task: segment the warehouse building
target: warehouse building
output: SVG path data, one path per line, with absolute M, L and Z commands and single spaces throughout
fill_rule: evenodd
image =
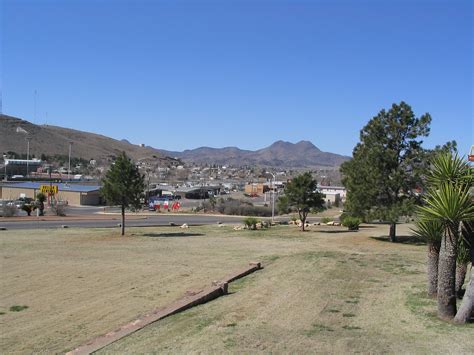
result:
M 42 186 L 57 186 L 57 193 L 54 197 L 59 201 L 67 201 L 69 205 L 100 205 L 102 201 L 100 193 L 100 186 L 94 185 L 83 185 L 71 183 L 59 183 L 39 182 L 21 182 L 17 183 L 2 183 L 0 191 L 0 199 L 12 200 L 16 200 L 20 198 L 34 198 L 40 191 L 41 193 Z

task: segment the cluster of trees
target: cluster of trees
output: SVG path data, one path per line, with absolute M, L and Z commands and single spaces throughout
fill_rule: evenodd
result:
M 423 199 L 423 205 L 418 208 L 418 220 L 416 226 L 415 233 L 427 241 L 428 247 L 428 285 L 427 290 L 429 295 L 437 298 L 438 306 L 438 317 L 449 320 L 453 319 L 458 323 L 466 323 L 474 314 L 474 272 L 471 272 L 471 279 L 464 297 L 462 287 L 464 283 L 469 263 L 474 263 L 474 200 L 470 190 L 474 187 L 474 170 L 459 157 L 448 152 L 442 152 L 432 159 L 432 166 L 427 175 L 427 191 Z M 464 299 L 458 312 L 457 310 L 456 298 Z
M 461 297 L 468 263 L 474 261 L 474 236 L 473 232 L 474 206 L 472 191 L 474 178 L 472 168 L 456 155 L 456 142 L 450 142 L 433 150 L 427 150 L 422 147 L 422 138 L 429 135 L 431 118 L 428 113 L 416 118 L 408 103 L 393 104 L 389 111 L 383 110 L 370 120 L 360 133 L 360 141 L 353 150 L 353 159 L 341 165 L 342 181 L 347 190 L 347 200 L 345 206 L 351 215 L 362 218 L 367 221 L 375 219 L 386 222 L 390 225 L 389 236 L 392 242 L 396 241 L 396 224 L 401 216 L 410 216 L 417 212 L 418 219 L 415 233 L 428 241 L 428 293 L 438 298 L 438 315 L 444 319 L 454 319 L 461 324 L 470 318 L 473 311 L 474 293 L 474 282 L 472 278 L 460 309 L 456 313 L 456 297 Z

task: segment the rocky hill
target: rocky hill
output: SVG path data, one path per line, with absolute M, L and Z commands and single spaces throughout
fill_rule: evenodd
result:
M 202 147 L 196 149 L 179 152 L 160 150 L 163 154 L 181 159 L 186 162 L 192 162 L 200 164 L 214 164 L 240 166 L 247 165 L 254 165 L 293 168 L 324 167 L 335 167 L 350 159 L 349 157 L 322 151 L 309 141 L 301 141 L 297 143 L 293 143 L 282 141 L 278 141 L 267 147 L 256 151 L 244 150 L 234 147 L 216 148 Z
M 128 143 L 130 142 L 116 140 L 102 135 L 49 125 L 36 125 L 30 122 L 15 117 L 4 115 L 0 115 L 0 152 L 6 152 L 11 151 L 20 154 L 26 154 L 27 148 L 27 136 L 30 140 L 30 156 L 36 156 L 38 159 L 42 154 L 49 155 L 68 155 L 69 149 L 69 142 L 72 142 L 72 156 L 89 160 L 93 159 L 104 162 L 124 151 L 135 160 L 146 159 L 155 159 L 162 160 L 163 164 L 171 163 L 171 159 L 161 153 L 155 149 L 148 147 L 142 147 Z
M 49 125 L 36 125 L 25 120 L 5 115 L 0 115 L 0 152 L 12 151 L 21 154 L 26 153 L 27 137 L 30 137 L 30 155 L 38 157 L 42 154 L 49 155 L 67 155 L 69 150 L 69 142 L 72 142 L 72 156 L 77 158 L 92 159 L 104 162 L 124 151 L 135 160 L 153 159 L 161 165 L 167 165 L 173 162 L 173 158 L 177 158 L 185 162 L 190 162 L 198 164 L 212 164 L 242 166 L 263 166 L 289 168 L 336 167 L 350 158 L 349 157 L 322 151 L 309 141 L 301 141 L 297 143 L 278 141 L 267 147 L 256 151 L 244 150 L 235 147 L 215 148 L 205 147 L 177 152 L 158 149 L 151 147 L 142 147 L 132 144 L 125 139 L 117 140 L 102 135 Z

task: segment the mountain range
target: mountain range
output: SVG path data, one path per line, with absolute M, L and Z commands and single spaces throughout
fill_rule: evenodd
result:
M 0 151 L 5 152 L 11 151 L 21 154 L 26 152 L 26 138 L 30 136 L 30 155 L 38 157 L 42 154 L 51 155 L 59 154 L 67 156 L 69 148 L 69 142 L 72 142 L 72 156 L 87 159 L 95 159 L 99 161 L 106 161 L 124 151 L 135 160 L 148 159 L 158 159 L 164 166 L 176 158 L 188 163 L 228 165 L 237 166 L 262 166 L 288 168 L 335 167 L 350 159 L 349 157 L 322 151 L 309 141 L 301 141 L 297 143 L 284 142 L 280 140 L 265 148 L 254 151 L 240 149 L 236 147 L 215 148 L 205 147 L 179 152 L 140 146 L 131 143 L 125 139 L 117 140 L 102 135 L 49 125 L 37 125 L 22 119 L 5 115 L 0 115 Z
M 198 164 L 212 164 L 242 166 L 247 165 L 251 166 L 256 165 L 274 167 L 299 168 L 315 167 L 338 166 L 351 158 L 349 157 L 322 151 L 309 141 L 301 141 L 297 143 L 293 143 L 279 140 L 267 147 L 254 151 L 240 149 L 236 147 L 215 148 L 203 147 L 191 150 L 186 150 L 182 152 L 159 150 L 162 154 L 180 159 L 185 162 L 192 162 Z

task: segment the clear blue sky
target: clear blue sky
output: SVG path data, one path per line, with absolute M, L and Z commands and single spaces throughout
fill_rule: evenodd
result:
M 428 111 L 433 118 L 431 135 L 424 146 L 431 147 L 455 138 L 463 154 L 473 143 L 473 1 L 441 0 L 273 1 L 255 0 L 249 1 L 23 0 L 1 0 L 1 38 L 3 113 L 20 117 L 39 124 L 45 123 L 94 132 L 170 150 L 180 150 L 202 146 L 236 146 L 246 149 L 262 148 L 279 139 L 290 141 L 309 140 L 323 150 L 350 155 L 359 138 L 359 130 L 380 110 L 402 100 L 410 104 L 418 116 Z M 36 118 L 34 100 L 35 89 L 37 93 Z

